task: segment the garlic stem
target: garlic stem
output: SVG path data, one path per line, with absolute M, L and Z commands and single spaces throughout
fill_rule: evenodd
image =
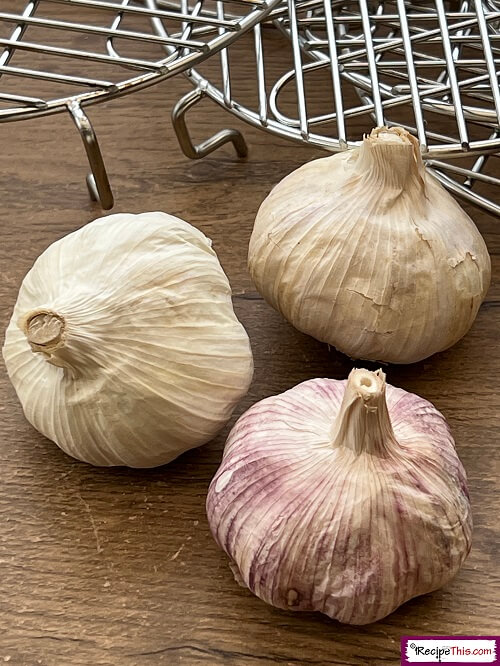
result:
M 356 171 L 362 174 L 363 180 L 385 190 L 385 196 L 390 188 L 402 191 L 406 191 L 413 186 L 417 187 L 421 195 L 425 192 L 423 165 L 418 141 L 404 129 L 397 127 L 392 128 L 382 127 L 373 130 L 364 140 L 360 148 L 356 165 Z
M 26 323 L 24 328 L 26 336 L 33 350 L 49 353 L 62 345 L 65 328 L 65 321 L 61 316 L 53 312 L 43 311 L 33 311 L 25 319 Z
M 390 419 L 385 397 L 385 375 L 382 370 L 373 372 L 362 369 L 353 369 L 349 375 L 341 407 L 334 426 L 333 447 L 349 447 L 357 456 L 363 452 L 382 456 L 386 454 L 391 443 L 396 442 Z
M 96 367 L 93 357 L 76 348 L 68 346 L 66 321 L 62 316 L 52 311 L 41 309 L 33 311 L 22 317 L 19 326 L 24 332 L 33 352 L 42 354 L 45 360 L 52 365 L 65 369 L 74 378 L 83 374 L 90 374 Z

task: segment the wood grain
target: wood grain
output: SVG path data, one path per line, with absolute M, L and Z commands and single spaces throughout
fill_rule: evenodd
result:
M 204 509 L 206 490 L 219 462 L 227 430 L 207 446 L 188 453 L 166 467 L 148 471 L 98 469 L 73 461 L 29 426 L 3 369 L 0 384 L 0 662 L 15 666 L 111 666 L 255 664 L 380 666 L 399 663 L 399 641 L 403 634 L 500 634 L 498 531 L 499 500 L 498 431 L 500 424 L 500 258 L 499 220 L 468 207 L 486 239 L 493 261 L 493 284 L 471 332 L 451 350 L 409 367 L 387 367 L 388 381 L 430 399 L 448 418 L 469 478 L 475 523 L 473 551 L 456 579 L 443 590 L 407 603 L 384 621 L 361 628 L 343 626 L 319 615 L 286 613 L 267 606 L 237 584 L 209 532 Z M 185 218 L 210 236 L 233 286 L 235 310 L 250 334 L 255 360 L 255 381 L 231 421 L 257 400 L 315 376 L 345 378 L 353 362 L 296 331 L 258 297 L 246 271 L 246 249 L 257 207 L 275 182 L 318 152 L 242 126 L 207 101 L 189 113 L 189 124 L 195 138 L 201 139 L 229 124 L 243 129 L 251 150 L 249 161 L 237 161 L 228 146 L 201 162 L 191 162 L 181 154 L 169 123 L 169 109 L 190 84 L 178 78 L 143 92 L 90 109 L 112 181 L 117 205 L 113 212 L 163 210 Z M 0 210 L 1 245 L 0 302 L 2 328 L 6 327 L 21 280 L 37 256 L 52 242 L 102 214 L 88 197 L 84 183 L 86 165 L 82 146 L 69 117 L 63 115 L 0 126 L 2 164 Z M 242 79 L 251 75 L 246 58 L 237 63 Z M 280 56 L 280 42 L 275 41 L 276 61 Z

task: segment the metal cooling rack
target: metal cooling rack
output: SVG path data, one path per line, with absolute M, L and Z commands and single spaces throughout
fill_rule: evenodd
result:
M 218 81 L 210 80 L 193 68 L 187 74 L 195 88 L 177 104 L 173 112 L 173 125 L 185 154 L 193 158 L 203 156 L 217 146 L 210 139 L 199 146 L 193 145 L 186 126 L 185 112 L 205 95 L 244 121 L 278 135 L 336 152 L 358 144 L 361 134 L 379 125 L 402 125 L 419 137 L 424 159 L 437 178 L 453 193 L 500 216 L 500 188 L 494 201 L 480 193 L 485 185 L 499 187 L 500 127 L 500 3 L 489 0 L 443 1 L 416 3 L 400 0 L 382 2 L 327 0 L 289 0 L 274 10 L 273 23 L 286 36 L 291 63 L 278 78 L 270 79 L 270 64 L 265 33 L 260 23 L 253 28 L 254 73 L 253 94 L 243 99 L 235 95 L 231 60 L 236 61 L 238 43 L 220 52 L 220 77 Z M 235 145 L 240 155 L 245 153 L 244 138 L 239 136 Z M 165 37 L 160 25 L 156 23 L 155 34 Z M 195 27 L 193 37 L 203 30 Z
M 91 168 L 87 181 L 91 194 L 106 210 L 113 206 L 113 197 L 95 132 L 83 107 L 135 91 L 182 72 L 229 45 L 259 22 L 278 4 L 279 0 L 203 0 L 171 2 L 165 9 L 152 2 L 146 4 L 127 0 L 27 0 L 4 0 L 0 13 L 0 123 L 65 111 L 69 112 L 82 138 Z M 232 132 L 221 132 L 216 145 L 235 140 Z M 162 35 L 154 34 L 153 25 L 161 27 Z

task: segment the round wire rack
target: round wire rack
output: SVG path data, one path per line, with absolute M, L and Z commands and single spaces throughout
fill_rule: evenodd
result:
M 243 94 L 232 72 L 231 61 L 236 61 L 240 42 L 220 52 L 220 77 L 216 80 L 206 78 L 198 68 L 186 72 L 195 89 L 178 103 L 173 112 L 173 124 L 184 152 L 190 157 L 200 157 L 212 149 L 210 142 L 194 147 L 189 137 L 184 116 L 187 110 L 205 95 L 244 121 L 278 135 L 335 152 L 354 146 L 374 126 L 403 126 L 418 137 L 427 166 L 446 187 L 456 194 L 496 215 L 500 215 L 500 181 L 497 177 L 500 154 L 500 3 L 486 0 L 443 1 L 416 3 L 406 0 L 373 1 L 363 0 L 289 0 L 274 9 L 268 18 L 284 37 L 289 62 L 278 77 L 271 77 L 267 41 L 276 38 L 259 23 L 253 27 L 253 75 Z M 166 37 L 161 25 L 153 20 L 156 35 Z M 193 37 L 204 29 L 194 28 Z M 489 198 L 482 193 L 488 186 Z M 491 185 L 496 194 L 491 198 Z
M 91 168 L 87 181 L 91 194 L 105 208 L 112 208 L 113 198 L 96 135 L 83 107 L 135 91 L 182 72 L 231 44 L 265 17 L 281 0 L 197 0 L 190 4 L 185 0 L 160 8 L 154 2 L 136 3 L 130 0 L 12 0 L 3 0 L 0 15 L 0 123 L 68 110 L 81 135 Z M 229 131 L 220 134 L 217 145 L 230 141 L 238 145 L 239 136 Z M 163 35 L 154 33 L 153 26 L 161 26 Z

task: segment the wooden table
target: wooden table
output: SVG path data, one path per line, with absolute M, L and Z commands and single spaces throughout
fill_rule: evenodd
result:
M 29 426 L 3 369 L 0 387 L 0 663 L 18 666 L 120 666 L 224 664 L 377 665 L 398 664 L 401 634 L 500 634 L 498 542 L 500 500 L 498 494 L 498 431 L 500 424 L 500 221 L 471 208 L 470 212 L 485 237 L 492 256 L 493 284 L 471 332 L 451 350 L 409 367 L 387 367 L 388 381 L 430 399 L 447 416 L 468 475 L 475 521 L 473 550 L 456 579 L 440 591 L 411 601 L 382 622 L 360 628 L 343 626 L 319 615 L 285 612 L 269 607 L 236 584 L 224 556 L 211 537 L 204 512 L 206 489 L 219 464 L 227 428 L 216 440 L 162 468 L 145 471 L 94 468 L 71 459 Z M 255 377 L 251 390 L 238 407 L 230 423 L 254 402 L 317 375 L 344 379 L 353 364 L 348 358 L 295 331 L 258 296 L 246 270 L 246 249 L 257 207 L 278 179 L 319 153 L 242 126 L 207 101 L 190 113 L 189 122 L 195 138 L 201 140 L 227 124 L 243 128 L 252 152 L 248 161 L 238 161 L 229 146 L 196 163 L 181 155 L 167 116 L 172 105 L 190 85 L 178 78 L 143 92 L 89 110 L 98 132 L 117 201 L 113 212 L 163 210 L 185 218 L 210 237 L 233 286 L 235 311 L 249 332 L 255 358 Z M 82 147 L 69 117 L 61 116 L 0 126 L 2 164 L 0 205 L 1 251 L 0 303 L 2 328 L 6 327 L 21 280 L 35 259 L 50 243 L 103 214 L 88 197 L 84 183 L 86 165 Z M 242 78 L 252 75 L 244 57 L 240 64 Z

